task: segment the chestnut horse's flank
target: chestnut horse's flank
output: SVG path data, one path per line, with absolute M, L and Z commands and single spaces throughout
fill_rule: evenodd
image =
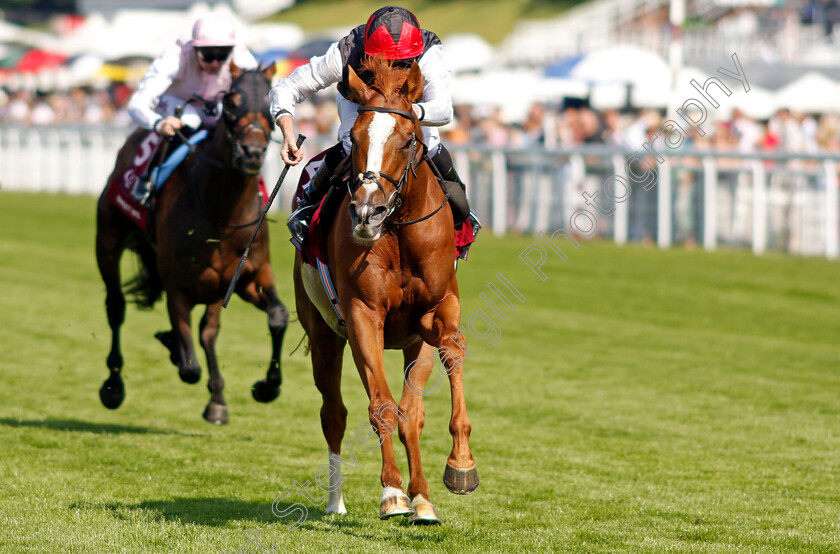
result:
M 298 315 L 309 338 L 315 382 L 323 398 L 321 421 L 330 452 L 331 490 L 327 512 L 344 513 L 339 456 L 346 425 L 346 411 L 340 392 L 341 363 L 344 346 L 349 342 L 357 369 L 370 399 L 369 419 L 379 436 L 382 457 L 380 518 L 409 514 L 413 523 L 440 523 L 430 499 L 430 489 L 422 471 L 419 441 L 424 422 L 423 394 L 434 365 L 435 347 L 448 374 L 452 401 L 450 429 L 454 443 L 444 471 L 444 483 L 454 493 L 470 493 L 479 486 L 476 467 L 469 448 L 470 427 L 462 385 L 462 369 L 466 346 L 465 339 L 459 334 L 460 306 L 455 272 L 453 219 L 451 209 L 440 209 L 446 198 L 426 160 L 419 121 L 411 114 L 412 102 L 421 99 L 423 80 L 417 63 L 409 70 L 398 70 L 379 58 L 367 60 L 364 68 L 373 74 L 373 85 L 369 87 L 349 68 L 349 82 L 355 99 L 362 107 L 352 130 L 353 145 L 350 196 L 343 199 L 327 236 L 325 254 L 347 325 L 342 328 L 322 288 L 316 270 L 298 259 L 295 264 L 295 284 Z M 405 382 L 401 403 L 397 405 L 387 385 L 382 349 L 403 349 Z M 410 474 L 407 497 L 401 486 L 402 479 L 394 457 L 392 433 L 396 428 L 407 451 Z
M 267 95 L 274 70 L 273 63 L 267 70 L 242 72 L 233 66 L 234 83 L 224 98 L 222 118 L 212 135 L 170 177 L 158 197 L 154 225 L 155 245 L 102 194 L 98 204 L 96 249 L 99 268 L 106 286 L 106 307 L 112 334 L 111 350 L 107 360 L 110 375 L 99 392 L 105 407 L 116 409 L 125 397 L 120 373 L 123 365 L 119 333 L 125 312 L 125 300 L 120 281 L 120 257 L 127 247 L 140 255 L 143 270 L 135 288 L 146 306 L 151 306 L 165 290 L 172 330 L 156 335 L 166 346 L 183 382 L 197 383 L 201 373 L 192 339 L 190 312 L 196 304 L 206 304 L 207 308 L 200 322 L 200 342 L 206 355 L 209 374 L 208 389 L 212 395 L 203 416 L 211 423 L 226 423 L 228 418 L 222 380 L 214 349 L 218 330 L 222 299 L 261 212 L 258 190 L 258 179 L 273 125 L 268 109 Z M 267 402 L 277 397 L 281 380 L 280 352 L 288 318 L 287 311 L 277 296 L 269 256 L 267 227 L 261 227 L 235 290 L 242 298 L 268 313 L 272 352 L 266 380 L 254 384 L 253 395 L 257 400 Z M 118 158 L 114 173 L 118 174 L 130 167 L 138 142 L 146 133 L 139 130 L 129 137 Z

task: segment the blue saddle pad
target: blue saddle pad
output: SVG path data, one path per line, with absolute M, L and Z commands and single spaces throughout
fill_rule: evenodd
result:
M 151 181 L 154 185 L 155 191 L 159 190 L 189 153 L 190 149 L 188 145 L 182 143 L 167 159 L 167 160 L 152 172 Z M 190 144 L 195 145 L 199 143 L 207 137 L 209 131 L 202 129 L 191 136 L 188 140 Z

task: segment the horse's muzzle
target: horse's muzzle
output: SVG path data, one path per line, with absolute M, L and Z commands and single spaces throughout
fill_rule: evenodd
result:
M 241 166 L 244 171 L 249 174 L 254 175 L 259 173 L 265 159 L 266 148 L 263 146 L 250 147 L 247 145 L 242 145 Z
M 352 201 L 349 205 L 349 212 L 351 220 L 353 236 L 358 240 L 364 242 L 373 242 L 379 239 L 382 234 L 382 230 L 387 214 L 387 207 L 383 204 L 375 204 L 368 202 L 358 203 Z

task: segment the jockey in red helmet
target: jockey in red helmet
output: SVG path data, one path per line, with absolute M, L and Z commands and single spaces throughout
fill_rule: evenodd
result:
M 361 78 L 365 78 L 360 66 L 365 56 L 380 56 L 408 67 L 415 61 L 419 64 L 424 80 L 423 98 L 413 105 L 413 111 L 423 126 L 425 142 L 429 149 L 429 155 L 446 180 L 462 183 L 462 188 L 450 197 L 456 224 L 469 220 L 476 234 L 481 225 L 469 209 L 462 182 L 454 169 L 450 155 L 441 143 L 437 127 L 449 123 L 453 117 L 451 94 L 451 74 L 444 58 L 442 45 L 436 34 L 422 29 L 413 13 L 402 7 L 386 6 L 375 11 L 364 25 L 360 25 L 339 41 L 332 44 L 323 56 L 316 56 L 273 87 L 270 93 L 272 115 L 284 134 L 284 143 L 281 152 L 284 163 L 298 165 L 303 156 L 296 146 L 293 118 L 295 105 L 314 93 L 338 82 L 337 106 L 340 122 L 338 133 L 339 143 L 331 148 L 304 191 L 303 197 L 287 222 L 295 240 L 301 243 L 306 241 L 308 223 L 317 205 L 326 193 L 337 164 L 351 152 L 350 132 L 358 114 L 358 104 L 349 100 L 348 67 L 352 67 Z

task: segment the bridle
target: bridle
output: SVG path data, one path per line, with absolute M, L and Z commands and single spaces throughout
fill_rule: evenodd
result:
M 264 105 L 263 114 L 272 126 L 268 130 L 256 120 L 237 128 L 235 123 L 252 110 L 248 108 L 248 95 L 245 89 L 238 87 L 235 82 L 230 90 L 221 94 L 223 103 L 222 112 L 223 128 L 226 134 L 226 138 L 231 142 L 233 150 L 231 159 L 228 163 L 224 163 L 200 151 L 177 129 L 176 133 L 185 145 L 187 145 L 191 153 L 196 155 L 201 161 L 217 168 L 232 168 L 246 173 L 239 163 L 246 154 L 241 142 L 255 127 L 261 132 L 266 140 L 266 148 L 271 139 L 271 134 L 274 124 L 268 108 L 268 104 Z M 205 112 L 211 114 L 216 111 L 216 99 L 206 100 L 197 94 L 193 95 L 185 104 L 193 103 L 201 105 Z M 234 94 L 239 94 L 243 100 L 235 112 L 228 111 L 229 99 Z M 261 98 L 267 96 L 267 92 L 260 94 L 257 81 L 253 81 L 252 93 L 254 98 Z M 250 71 L 242 74 L 254 73 L 262 76 L 268 88 L 270 88 L 270 82 L 258 71 Z
M 231 165 L 237 166 L 239 161 L 246 155 L 241 142 L 253 129 L 259 130 L 265 139 L 265 151 L 271 139 L 271 131 L 274 125 L 274 120 L 271 116 L 268 104 L 263 102 L 263 114 L 270 125 L 268 130 L 256 120 L 250 122 L 237 129 L 235 125 L 245 114 L 250 113 L 248 92 L 239 86 L 234 86 L 223 95 L 223 112 L 224 128 L 233 145 L 233 151 Z M 259 81 L 251 79 L 251 94 L 253 98 L 266 98 L 271 85 L 269 80 L 259 71 L 253 73 L 258 74 L 263 78 L 266 90 L 262 92 L 259 89 Z M 234 94 L 239 94 L 243 100 L 235 113 L 230 113 L 227 109 L 229 98 Z M 234 84 L 235 85 L 241 80 L 241 76 Z
M 419 123 L 416 117 L 412 112 L 395 108 L 368 106 L 360 106 L 357 111 L 361 113 L 366 111 L 399 115 L 411 120 L 414 124 L 414 130 L 411 141 L 409 153 L 405 168 L 399 180 L 383 172 L 378 173 L 380 177 L 385 179 L 394 185 L 395 189 L 388 197 L 385 205 L 386 209 L 384 220 L 388 218 L 394 211 L 402 205 L 401 193 L 410 173 L 417 179 L 416 169 L 425 161 L 434 169 L 434 165 L 428 157 L 428 148 L 418 135 L 418 129 Z M 443 203 L 435 210 L 429 214 L 420 218 L 406 222 L 393 221 L 389 222 L 398 226 L 405 226 L 423 221 L 433 216 L 445 206 L 449 199 L 449 195 L 444 189 L 445 197 Z M 373 175 L 370 171 L 363 174 L 353 171 L 357 175 L 352 181 L 348 180 L 348 191 L 351 197 L 360 186 L 363 179 L 369 178 Z M 412 165 L 417 151 L 418 142 L 423 151 L 416 164 Z M 386 193 L 381 183 L 377 179 L 376 184 L 385 197 Z

